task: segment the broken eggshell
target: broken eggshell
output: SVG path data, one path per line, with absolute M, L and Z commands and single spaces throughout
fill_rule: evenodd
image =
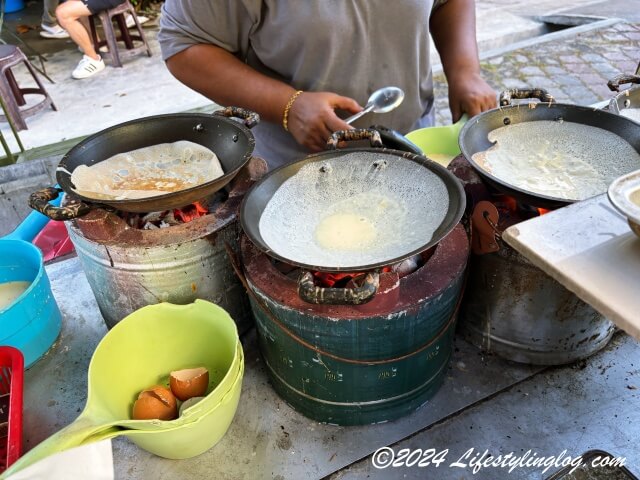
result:
M 177 402 L 175 397 L 170 390 L 165 387 L 159 386 L 156 386 L 143 390 L 139 395 L 133 406 L 133 420 L 151 420 L 155 419 L 164 420 L 171 420 L 176 419 L 178 415 Z
M 209 381 L 209 374 L 207 369 L 203 367 L 187 369 L 176 371 L 170 373 L 170 386 L 171 390 L 176 397 L 182 401 L 185 401 L 193 397 L 205 396 Z
M 193 397 L 183 402 L 179 410 L 179 417 L 182 417 L 184 411 L 196 404 L 205 398 L 204 396 L 200 396 L 196 397 Z

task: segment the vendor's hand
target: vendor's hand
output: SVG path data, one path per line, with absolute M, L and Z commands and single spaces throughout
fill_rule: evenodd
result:
M 353 99 L 328 92 L 303 92 L 295 101 L 289 112 L 288 121 L 288 129 L 297 142 L 313 151 L 325 150 L 327 141 L 333 132 L 341 130 L 347 130 L 353 128 L 335 114 L 335 109 L 341 109 L 354 114 L 362 110 L 361 106 Z
M 471 117 L 497 106 L 496 93 L 490 85 L 486 83 L 478 73 L 471 74 L 461 74 L 449 79 L 449 102 L 453 123 L 457 122 L 464 113 Z

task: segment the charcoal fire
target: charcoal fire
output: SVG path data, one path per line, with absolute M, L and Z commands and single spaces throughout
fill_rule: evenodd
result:
M 208 214 L 209 210 L 200 202 L 194 202 L 194 203 L 181 208 L 157 212 L 143 213 L 117 212 L 120 217 L 132 228 L 147 230 L 160 229 L 191 222 L 193 220 Z

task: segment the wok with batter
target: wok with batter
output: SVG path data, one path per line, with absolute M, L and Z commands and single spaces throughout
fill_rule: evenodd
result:
M 465 209 L 465 198 L 459 181 L 442 166 L 422 156 L 383 148 L 376 130 L 355 130 L 334 133 L 329 143 L 333 150 L 311 155 L 303 159 L 275 170 L 261 179 L 245 196 L 240 213 L 241 224 L 245 232 L 256 246 L 272 257 L 307 270 L 337 272 L 374 272 L 371 276 L 375 279 L 377 269 L 396 263 L 422 252 L 435 245 L 457 225 Z M 306 282 L 299 290 L 302 298 L 313 303 L 331 303 L 330 289 L 322 289 Z M 357 140 L 369 137 L 373 148 L 352 148 L 337 150 L 336 145 L 343 140 Z M 362 303 L 372 298 L 376 288 L 371 288 L 369 297 L 350 298 L 351 303 Z
M 239 108 L 229 107 L 212 114 L 171 114 L 154 116 L 131 121 L 108 128 L 85 139 L 69 151 L 62 159 L 56 171 L 56 177 L 61 189 L 49 188 L 32 194 L 30 201 L 31 207 L 55 220 L 67 220 L 84 215 L 97 206 L 106 206 L 129 212 L 150 212 L 182 207 L 212 195 L 231 181 L 250 159 L 255 145 L 255 140 L 249 129 L 259 122 L 258 114 Z M 76 168 L 96 165 L 116 155 L 160 144 L 168 144 L 185 141 L 205 147 L 216 154 L 223 171 L 223 175 L 200 184 L 187 185 L 184 189 L 141 198 L 107 198 L 103 195 L 78 191 L 71 178 Z M 47 204 L 48 200 L 56 197 L 62 190 L 80 201 L 59 208 Z M 234 121 L 233 117 L 242 118 L 245 122 Z M 159 168 L 158 177 L 164 173 Z M 166 180 L 173 180 L 168 175 Z
M 556 103 L 551 95 L 541 89 L 514 90 L 502 93 L 499 108 L 482 113 L 468 121 L 460 132 L 459 143 L 462 153 L 489 185 L 527 205 L 545 208 L 558 208 L 594 195 L 604 193 L 610 180 L 620 175 L 640 168 L 640 126 L 627 118 L 590 107 Z M 511 104 L 511 98 L 538 98 L 541 103 Z M 491 143 L 497 139 L 502 138 L 502 144 Z M 579 195 L 568 191 L 577 188 Z M 576 151 L 581 151 L 582 155 L 575 156 Z

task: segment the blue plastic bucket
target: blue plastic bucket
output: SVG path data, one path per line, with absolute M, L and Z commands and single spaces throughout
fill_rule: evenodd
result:
M 24 354 L 25 368 L 29 367 L 43 355 L 55 341 L 59 334 L 61 326 L 61 314 L 52 294 L 49 280 L 44 267 L 42 254 L 38 248 L 29 243 L 50 219 L 37 212 L 32 212 L 15 231 L 0 240 L 0 283 L 15 281 L 30 281 L 29 287 L 9 305 L 0 311 L 0 345 L 8 345 L 18 348 Z
M 10 13 L 18 11 L 24 9 L 25 6 L 23 0 L 6 0 L 5 5 L 5 13 Z

